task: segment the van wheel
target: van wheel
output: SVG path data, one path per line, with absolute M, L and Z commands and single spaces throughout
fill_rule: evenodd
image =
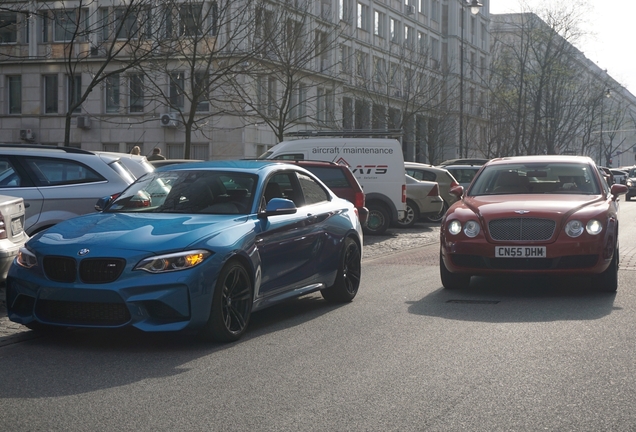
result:
M 420 213 L 418 208 L 416 204 L 411 200 L 407 200 L 406 205 L 405 217 L 401 220 L 397 220 L 395 226 L 402 228 L 408 228 L 413 226 L 416 221 L 420 219 Z
M 364 228 L 364 233 L 371 235 L 379 235 L 384 233 L 388 229 L 390 222 L 390 217 L 388 212 L 383 205 L 379 204 L 369 204 L 368 207 L 369 212 L 367 222 Z

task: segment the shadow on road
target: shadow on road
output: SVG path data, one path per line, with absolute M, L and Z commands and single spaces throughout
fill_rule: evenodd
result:
M 196 333 L 146 333 L 130 328 L 117 330 L 81 329 L 49 332 L 20 344 L 20 350 L 14 350 L 11 355 L 0 356 L 0 399 L 13 398 L 45 398 L 80 394 L 137 383 L 164 377 L 175 377 L 191 369 L 188 364 L 210 355 L 215 355 L 215 360 L 221 364 L 233 357 L 222 355 L 225 350 L 249 350 L 253 342 L 263 335 L 273 333 L 299 325 L 320 317 L 343 306 L 328 304 L 317 294 L 303 297 L 254 313 L 247 332 L 240 341 L 228 344 L 220 344 L 203 341 Z M 4 354 L 10 354 L 6 347 Z
M 440 288 L 418 301 L 409 303 L 409 313 L 455 320 L 500 323 L 523 322 L 540 322 L 599 319 L 620 308 L 614 307 L 615 294 L 601 293 L 594 290 L 587 278 L 562 278 L 528 277 L 520 278 L 472 277 L 470 289 L 460 290 L 449 290 Z

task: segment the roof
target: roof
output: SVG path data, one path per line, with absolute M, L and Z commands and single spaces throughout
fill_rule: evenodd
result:
M 531 155 L 527 156 L 518 156 L 499 158 L 490 160 L 486 165 L 501 165 L 513 163 L 578 163 L 595 164 L 591 158 L 587 156 L 557 155 Z

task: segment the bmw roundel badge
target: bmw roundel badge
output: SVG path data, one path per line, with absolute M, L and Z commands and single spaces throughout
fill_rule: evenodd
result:
M 78 255 L 81 256 L 87 255 L 90 251 L 89 249 L 83 248 L 78 251 Z

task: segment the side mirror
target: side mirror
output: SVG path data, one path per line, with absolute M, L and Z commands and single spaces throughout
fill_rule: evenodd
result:
M 611 186 L 610 192 L 613 197 L 613 199 L 616 199 L 619 195 L 627 193 L 628 189 L 629 188 L 625 185 L 616 183 Z
M 267 204 L 265 211 L 260 213 L 259 216 L 265 218 L 272 216 L 293 214 L 297 212 L 297 209 L 294 202 L 290 200 L 282 198 L 272 198 Z
M 451 188 L 449 192 L 454 195 L 461 199 L 464 193 L 464 187 L 460 185 L 459 186 L 455 186 Z

